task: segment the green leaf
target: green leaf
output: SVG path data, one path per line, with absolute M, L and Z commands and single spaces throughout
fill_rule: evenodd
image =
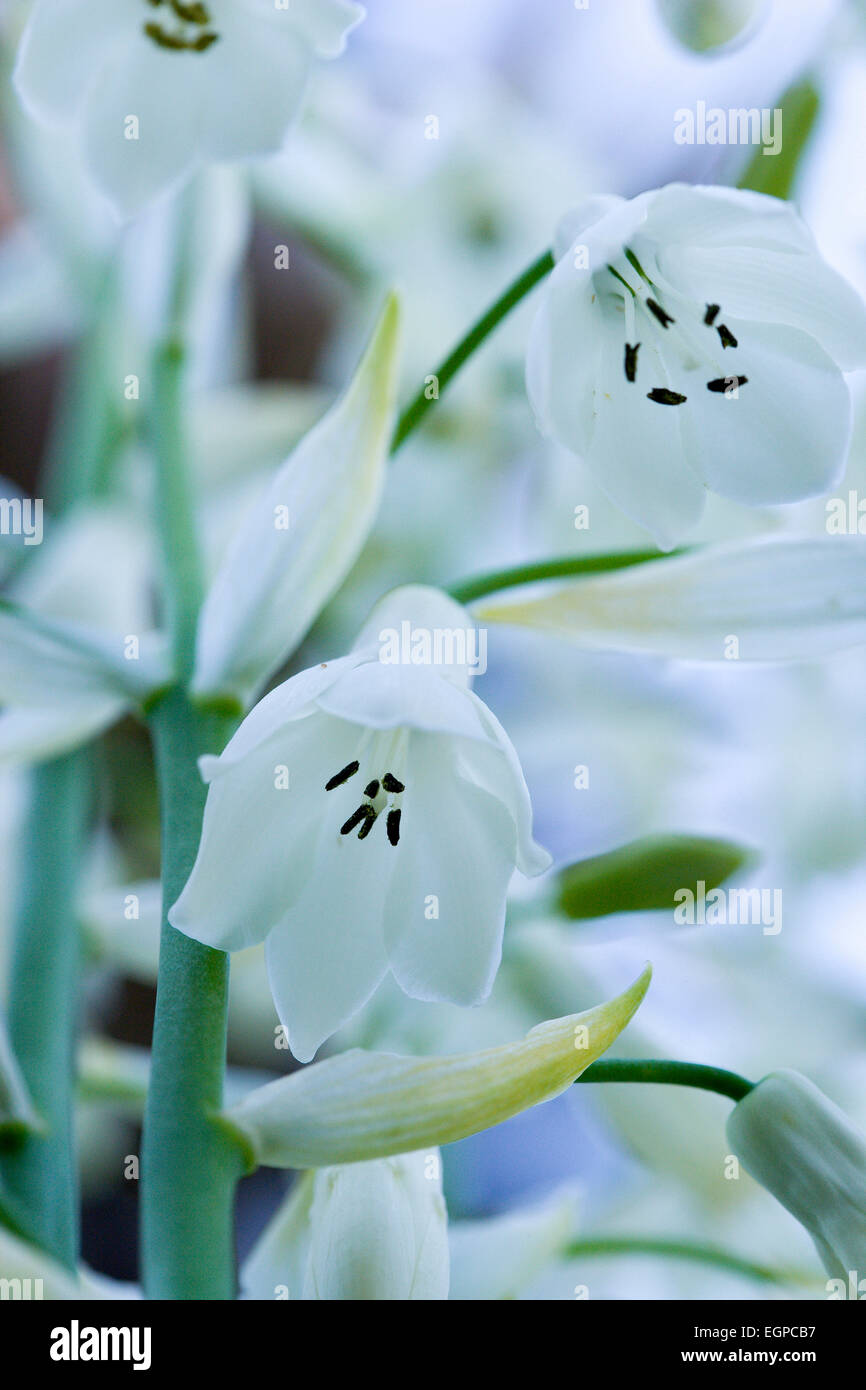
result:
M 774 156 L 767 155 L 762 147 L 757 148 L 739 182 L 739 187 L 785 199 L 790 197 L 801 159 L 814 128 L 820 105 L 819 93 L 809 80 L 790 86 L 780 99 L 779 105 L 782 111 L 782 143 L 780 152 Z
M 568 917 L 579 921 L 621 912 L 673 908 L 675 891 L 704 881 L 707 892 L 717 887 L 739 869 L 756 863 L 754 851 L 722 839 L 680 835 L 658 835 L 637 840 L 610 852 L 581 861 L 563 870 L 560 875 L 559 906 Z

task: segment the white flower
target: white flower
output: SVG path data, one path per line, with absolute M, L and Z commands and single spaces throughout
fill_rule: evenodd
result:
M 781 1202 L 809 1232 L 828 1273 L 847 1282 L 850 1272 L 866 1272 L 866 1137 L 811 1081 L 794 1071 L 784 1070 L 768 1075 L 738 1103 L 729 1117 L 727 1128 L 728 1142 L 749 1173 Z
M 474 616 L 483 621 L 508 623 L 548 631 L 584 647 L 638 651 L 693 660 L 812 660 L 838 650 L 866 643 L 866 542 L 857 536 L 809 539 L 766 538 L 697 550 L 693 553 L 632 566 L 613 572 L 576 579 L 525 599 L 492 597 L 479 605 Z
M 237 950 L 266 939 L 268 969 L 277 1008 L 294 1054 L 304 1061 L 369 998 L 390 968 L 406 994 L 470 1005 L 487 996 L 500 960 L 506 891 L 515 866 L 530 875 L 544 871 L 550 859 L 532 840 L 529 796 L 514 749 L 497 720 L 469 687 L 473 628 L 464 610 L 436 590 L 412 587 L 397 591 L 377 606 L 351 655 L 302 672 L 274 690 L 251 711 L 220 757 L 199 761 L 209 787 L 199 853 L 188 883 L 168 917 L 176 928 L 221 950 Z M 400 632 L 404 623 L 417 634 L 454 636 L 449 664 L 389 664 L 386 634 Z
M 364 17 L 363 7 L 345 0 L 209 0 L 36 0 L 21 43 L 15 74 L 17 88 L 30 114 L 52 125 L 78 124 L 87 162 L 100 185 L 123 214 L 131 215 L 202 162 L 236 159 L 278 150 L 299 107 L 314 59 L 339 56 L 349 31 Z
M 700 519 L 708 489 L 753 506 L 790 502 L 823 493 L 840 477 L 850 432 L 850 400 L 842 372 L 866 364 L 866 309 L 851 287 L 820 259 L 810 233 L 790 204 L 751 192 L 674 184 L 629 200 L 602 196 L 585 201 L 563 220 L 556 237 L 556 261 L 532 329 L 527 362 L 527 389 L 540 428 L 586 460 L 610 498 L 668 549 Z
M 242 1293 L 256 1299 L 297 1298 L 304 1300 L 405 1301 L 444 1300 L 448 1296 L 449 1264 L 447 1217 L 441 1183 L 441 1160 L 436 1150 L 323 1169 L 302 1176 L 245 1262 L 241 1274 Z
M 352 1049 L 250 1091 L 222 1116 L 255 1161 L 270 1167 L 309 1168 L 356 1162 L 439 1146 L 475 1134 L 562 1093 L 611 1046 L 636 1013 L 650 985 L 651 969 L 648 964 L 629 988 L 615 998 L 577 1014 L 548 1020 L 531 1029 L 521 1040 L 473 1052 L 421 1058 Z
M 383 484 L 395 412 L 399 325 L 399 302 L 391 294 L 348 390 L 291 453 L 239 527 L 207 596 L 199 619 L 193 689 L 198 693 L 250 697 L 288 656 L 353 565 L 375 519 Z
M 60 523 L 51 523 L 50 537 L 17 574 L 9 592 L 14 602 L 0 602 L 0 762 L 34 762 L 70 750 L 102 732 L 151 691 L 171 678 L 161 635 L 147 630 L 146 587 L 147 558 L 139 532 L 113 507 L 81 507 Z

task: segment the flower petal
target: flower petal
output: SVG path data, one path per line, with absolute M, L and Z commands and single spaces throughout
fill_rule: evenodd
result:
M 86 161 L 95 178 L 122 217 L 132 217 L 150 201 L 179 182 L 198 158 L 202 85 L 207 79 L 206 55 L 194 55 L 202 60 L 187 64 L 182 77 L 167 62 L 186 55 L 168 54 L 152 42 L 140 41 L 131 46 L 116 63 L 112 64 L 89 90 L 83 112 L 83 136 Z M 133 138 L 128 121 L 132 116 L 139 122 Z
M 659 266 L 677 287 L 701 303 L 719 303 L 729 327 L 731 318 L 782 325 L 808 333 L 845 371 L 866 366 L 866 306 L 851 285 L 821 259 L 816 250 L 807 253 L 770 251 L 754 246 L 679 245 L 662 248 L 658 257 Z M 748 339 L 744 327 L 742 335 L 737 334 L 744 348 L 755 330 L 750 327 Z
M 341 719 L 352 720 L 369 728 L 390 729 L 403 726 L 419 730 L 479 739 L 486 738 L 486 731 L 468 691 L 459 688 L 439 673 L 436 667 L 384 663 L 377 660 L 368 660 L 345 671 L 316 698 L 319 708 Z
M 383 834 L 372 834 L 362 841 L 355 835 L 340 836 L 337 828 L 342 814 L 339 801 L 334 803 L 333 813 L 338 819 L 321 823 L 314 839 L 306 848 L 302 891 L 266 942 L 266 961 L 274 1002 L 294 1057 L 309 1062 L 321 1044 L 365 1004 L 388 971 L 382 932 L 383 903 L 395 861 L 394 850 Z
M 365 18 L 366 12 L 363 6 L 350 0 L 292 0 L 286 8 L 276 9 L 272 0 L 241 0 L 245 7 L 263 18 L 267 17 L 273 27 L 280 25 L 289 27 L 321 58 L 336 58 L 344 52 L 348 35 Z
M 338 832 L 332 821 L 341 814 L 339 804 L 326 801 L 325 784 L 329 777 L 354 758 L 362 731 L 353 726 L 312 714 L 277 731 L 241 760 L 222 767 L 219 759 L 212 760 L 210 782 L 197 858 L 184 890 L 168 914 L 171 924 L 186 934 L 218 949 L 232 951 L 256 944 L 285 919 L 287 907 L 313 890 L 312 858 L 326 818 L 332 834 Z M 331 889 L 330 871 L 322 881 Z M 314 795 L 321 798 L 318 811 Z
M 199 693 L 233 693 L 247 699 L 295 647 L 357 557 L 376 515 L 394 417 L 399 317 L 397 300 L 391 295 L 348 391 L 296 448 L 240 528 L 205 601 L 199 625 L 194 686 Z
M 866 1236 L 866 1137 L 833 1102 L 803 1075 L 785 1069 L 764 1077 L 733 1109 L 727 1123 L 728 1141 L 748 1172 L 770 1192 L 799 1220 L 811 1235 L 828 1272 L 847 1283 L 850 1270 L 862 1270 Z
M 417 1058 L 349 1051 L 255 1090 L 225 1113 L 227 1119 L 250 1143 L 259 1163 L 279 1167 L 318 1167 L 425 1149 L 466 1137 L 559 1094 L 612 1044 L 639 1006 L 650 984 L 650 967 L 619 997 L 581 1014 L 548 1021 L 531 1030 L 523 1041 L 474 1053 L 438 1058 Z
M 740 660 L 811 660 L 833 651 L 866 642 L 866 542 L 855 536 L 804 540 L 766 539 L 714 548 L 564 585 L 525 602 L 487 600 L 478 613 L 482 619 L 544 629 L 588 647 L 641 651 L 696 660 L 730 660 L 732 637 Z
M 101 700 L 66 700 L 63 705 L 11 708 L 0 711 L 0 765 L 9 766 L 39 762 L 79 747 L 93 739 L 121 717 L 126 709 L 126 701 L 106 698 Z
M 206 76 L 201 85 L 201 106 L 197 122 L 201 153 L 212 160 L 227 160 L 276 152 L 281 148 L 288 130 L 299 111 L 305 95 L 313 57 L 293 26 L 275 23 L 265 24 L 237 7 L 229 7 L 219 17 L 220 39 L 204 54 L 195 56 Z M 284 14 L 271 6 L 270 15 L 279 18 Z
M 682 432 L 688 457 L 709 488 L 733 500 L 756 506 L 798 501 L 826 493 L 844 473 L 851 427 L 850 395 L 841 371 L 814 338 L 789 326 L 744 323 L 729 317 L 728 322 L 740 345 L 719 380 L 729 381 L 726 390 L 707 390 L 707 369 L 683 373 L 682 390 L 688 394 L 688 410 L 683 409 Z
M 686 456 L 682 439 L 688 405 L 669 406 L 646 399 L 650 390 L 676 384 L 664 359 L 647 343 L 641 346 L 634 383 L 626 380 L 623 364 L 623 326 L 612 316 L 605 316 L 596 327 L 603 345 L 604 364 L 593 402 L 594 422 L 586 459 L 602 488 L 622 511 L 651 532 L 661 549 L 669 549 L 698 523 L 706 504 L 706 488 Z
M 410 742 L 406 791 L 402 807 L 400 835 L 385 913 L 385 937 L 390 967 L 403 990 L 414 998 L 451 1001 L 463 1005 L 478 1003 L 488 995 L 500 963 L 507 888 L 514 869 L 517 835 L 514 820 L 500 800 L 458 776 L 458 751 L 432 735 L 415 734 Z
M 364 657 L 359 654 L 319 664 L 298 673 L 276 687 L 252 708 L 219 756 L 204 755 L 198 762 L 205 781 L 210 782 L 241 762 L 268 740 L 280 737 L 285 726 L 310 715 L 316 708 L 316 699 L 346 671 L 354 668 Z
M 437 1154 L 421 1153 L 319 1170 L 315 1175 L 308 1279 L 305 1296 L 322 1300 L 385 1301 L 446 1300 L 449 1278 L 447 1216 L 441 1190 L 441 1165 Z
M 139 0 L 36 0 L 20 43 L 13 80 L 25 107 L 35 117 L 47 122 L 66 121 L 83 100 L 92 83 L 107 68 L 120 62 L 122 49 L 138 42 Z
M 473 622 L 466 609 L 441 590 L 426 585 L 406 585 L 391 591 L 376 604 L 354 643 L 354 650 L 374 649 L 385 664 L 399 655 L 412 654 L 413 643 L 421 646 L 429 639 L 430 657 L 426 660 L 418 653 L 419 664 L 434 664 L 437 672 L 462 687 L 468 687 L 472 676 L 486 669 L 486 647 L 482 648 Z

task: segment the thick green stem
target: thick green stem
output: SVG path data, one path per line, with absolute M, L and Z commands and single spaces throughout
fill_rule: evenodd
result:
M 83 750 L 48 763 L 34 770 L 31 805 L 21 861 L 27 869 L 17 905 L 10 978 L 8 1023 L 10 1043 L 45 1133 L 21 1135 L 1 1157 L 4 1203 L 16 1212 L 16 1225 L 24 1224 L 29 1238 L 67 1266 L 74 1267 L 78 1256 L 78 1181 L 73 1142 L 73 1063 L 78 1018 L 80 945 L 76 906 L 76 889 L 86 838 L 90 785 L 88 754 Z
M 431 397 L 426 386 L 421 388 L 399 419 L 391 445 L 391 453 L 396 453 L 410 433 L 417 427 L 463 365 L 513 308 L 553 269 L 555 262 L 551 251 L 547 250 L 518 277 L 475 324 L 435 371 L 436 395 Z
M 463 604 L 469 604 L 492 593 L 522 585 L 559 578 L 577 577 L 613 571 L 658 560 L 667 559 L 686 553 L 686 547 L 667 553 L 656 550 L 627 551 L 585 556 L 568 556 L 526 563 L 495 571 L 487 572 L 449 586 L 447 590 L 454 599 Z
M 603 1059 L 593 1064 L 578 1078 L 578 1082 L 635 1083 L 676 1085 L 710 1090 L 739 1102 L 755 1085 L 738 1074 L 717 1067 L 680 1061 L 645 1059 Z
M 646 1237 L 629 1237 L 612 1236 L 573 1241 L 562 1252 L 565 1259 L 574 1259 L 586 1256 L 645 1255 L 685 1260 L 709 1265 L 759 1281 L 783 1285 L 805 1282 L 802 1275 L 761 1265 L 716 1246 L 691 1241 Z
M 142 1171 L 143 1278 L 149 1299 L 229 1299 L 235 1295 L 233 1204 L 235 1186 L 246 1165 L 245 1153 L 214 1119 L 222 1104 L 229 967 L 227 954 L 205 946 L 173 929 L 164 915 L 181 893 L 196 858 L 206 792 L 195 761 L 204 752 L 220 752 L 232 727 L 225 717 L 196 710 L 181 689 L 173 689 L 158 702 L 149 715 L 161 791 L 163 919 L 150 1085 L 145 1119 Z

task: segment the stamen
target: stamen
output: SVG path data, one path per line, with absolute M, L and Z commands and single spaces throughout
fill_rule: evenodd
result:
M 650 278 L 646 273 L 635 254 L 630 248 L 625 248 L 624 253 L 629 262 L 639 275 L 647 284 L 652 285 Z
M 173 33 L 160 24 L 152 21 L 144 24 L 143 31 L 158 46 L 168 51 L 203 52 L 219 39 L 219 34 L 204 27 L 211 23 L 211 15 L 206 5 L 199 0 L 145 0 L 151 9 L 158 9 L 164 3 L 179 22 L 181 27 Z M 200 32 L 190 35 L 187 26 L 192 26 Z
M 647 298 L 646 305 L 665 329 L 670 323 L 674 323 L 675 319 L 670 315 L 652 298 Z
M 359 771 L 359 762 L 355 760 L 347 765 L 339 772 L 332 777 L 325 785 L 325 790 L 328 791 L 335 789 L 347 781 Z
M 716 304 L 708 304 L 704 318 L 704 324 L 708 326 L 712 326 L 720 310 L 720 305 Z
M 377 818 L 378 814 L 372 807 L 365 807 L 364 809 L 367 813 L 367 817 L 365 823 L 359 832 L 358 839 L 363 840 L 370 832 Z
M 149 22 L 144 25 L 144 33 L 162 48 L 177 51 L 187 49 L 187 42 L 182 38 L 167 32 L 157 23 Z
M 725 324 L 721 324 L 716 327 L 724 349 L 729 347 L 736 348 L 738 345 L 738 341 Z
M 405 789 L 405 785 L 396 778 L 388 771 L 382 779 L 382 785 L 385 791 L 391 793 L 402 793 Z
M 610 272 L 629 292 L 633 298 L 636 297 L 636 292 L 628 282 L 612 265 L 608 264 L 607 268 Z
M 633 345 L 625 343 L 625 361 L 624 365 L 626 380 L 633 384 L 636 380 L 637 360 L 637 356 L 640 345 L 639 342 Z
M 364 795 L 368 797 L 372 800 L 375 799 L 379 792 L 380 784 L 378 779 L 374 779 L 368 783 L 364 790 Z
M 183 3 L 183 0 L 169 0 L 171 8 L 178 17 L 185 22 L 200 25 L 204 25 L 210 22 L 210 15 L 205 5 L 200 3 Z
M 392 845 L 396 846 L 399 841 L 399 836 L 401 813 L 400 809 L 393 809 L 388 813 L 386 825 L 387 838 Z
M 733 376 L 731 377 L 715 379 L 707 383 L 707 389 L 712 392 L 723 393 L 727 392 L 729 388 L 737 389 L 748 382 L 748 378 L 744 376 L 739 377 Z
M 369 828 L 375 820 L 377 814 L 373 808 L 367 804 L 360 805 L 340 829 L 341 835 L 349 835 L 361 821 L 365 822 L 365 829 L 359 834 L 359 838 L 363 838 L 365 834 L 369 832 Z
M 687 398 L 686 396 L 666 388 L 655 388 L 647 394 L 648 399 L 657 403 L 668 405 L 678 405 L 686 402 Z

